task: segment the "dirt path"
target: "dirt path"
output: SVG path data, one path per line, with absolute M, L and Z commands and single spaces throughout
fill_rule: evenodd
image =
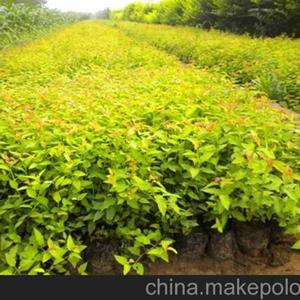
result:
M 298 120 L 300 120 L 300 114 L 290 109 L 282 107 L 281 105 L 273 101 L 271 101 L 271 105 L 277 110 L 286 114 L 290 116 L 293 115 Z

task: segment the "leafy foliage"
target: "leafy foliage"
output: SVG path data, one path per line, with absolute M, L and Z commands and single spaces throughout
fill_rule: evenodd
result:
M 97 22 L 82 22 L 23 47 L 1 53 L 0 82 L 0 224 L 1 228 L 0 249 L 0 274 L 69 274 L 73 268 L 80 274 L 86 274 L 87 265 L 83 260 L 84 251 L 91 237 L 109 236 L 123 242 L 119 253 L 111 253 L 123 267 L 124 274 L 134 271 L 143 275 L 143 259 L 168 261 L 170 252 L 177 252 L 172 246 L 174 234 L 188 234 L 202 220 L 222 232 L 231 220 L 277 220 L 282 228 L 299 224 L 300 215 L 299 204 L 300 194 L 299 121 L 274 108 L 265 96 L 258 100 L 256 92 L 238 88 L 220 74 L 198 69 L 190 65 L 184 66 L 173 57 L 152 47 L 136 42 L 118 30 Z

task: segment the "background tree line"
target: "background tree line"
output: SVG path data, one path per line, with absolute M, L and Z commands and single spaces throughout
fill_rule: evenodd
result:
M 206 29 L 213 27 L 218 29 L 232 31 L 238 33 L 243 33 L 247 32 L 254 35 L 263 36 L 274 36 L 282 34 L 286 34 L 290 36 L 300 37 L 300 0 L 163 0 L 158 4 L 148 3 L 133 3 L 128 5 L 121 11 L 116 11 L 112 13 L 112 18 L 140 22 L 165 24 L 174 25 L 187 25 L 200 26 Z

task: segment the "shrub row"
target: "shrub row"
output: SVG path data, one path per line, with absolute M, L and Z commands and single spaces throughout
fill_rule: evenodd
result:
M 288 107 L 300 112 L 300 43 L 297 39 L 295 41 L 285 38 L 254 39 L 246 36 L 241 36 L 213 31 L 208 32 L 200 29 L 185 27 L 173 27 L 165 25 L 151 25 L 126 22 L 114 22 L 113 24 L 131 36 L 141 41 L 149 43 L 178 56 L 184 62 L 193 62 L 197 67 L 212 69 L 226 74 L 237 83 L 242 84 L 246 84 L 250 83 L 256 89 L 263 92 L 270 98 L 275 100 L 285 107 Z
M 245 89 L 238 89 L 222 75 L 182 65 L 173 57 L 152 47 L 137 43 L 119 31 L 97 22 L 90 21 L 77 24 L 51 36 L 32 43 L 28 46 L 8 51 L 1 55 L 0 82 L 0 222 L 1 229 L 0 248 L 0 274 L 69 274 L 71 266 L 83 275 L 86 271 L 86 263 L 82 260 L 85 248 L 92 239 L 118 239 L 123 242 L 121 250 L 116 256 L 117 261 L 124 266 L 124 274 L 133 269 L 141 275 L 144 271 L 140 259 L 147 257 L 154 261 L 158 257 L 168 261 L 168 252 L 173 251 L 172 240 L 175 234 L 189 234 L 193 228 L 201 226 L 199 220 L 221 232 L 225 229 L 228 222 L 257 220 L 262 221 L 275 220 L 284 228 L 298 226 L 300 215 L 300 192 L 299 121 L 273 107 L 267 99 Z

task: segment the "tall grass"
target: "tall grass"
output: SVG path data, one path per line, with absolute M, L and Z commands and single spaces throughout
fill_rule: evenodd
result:
M 23 4 L 15 4 L 17 5 L 5 6 L 0 6 L 0 49 L 7 45 L 15 42 L 26 37 L 33 36 L 42 31 L 44 31 L 56 25 L 58 25 L 73 22 L 77 19 L 77 15 L 70 13 L 63 13 L 53 10 L 38 6 L 34 7 Z

